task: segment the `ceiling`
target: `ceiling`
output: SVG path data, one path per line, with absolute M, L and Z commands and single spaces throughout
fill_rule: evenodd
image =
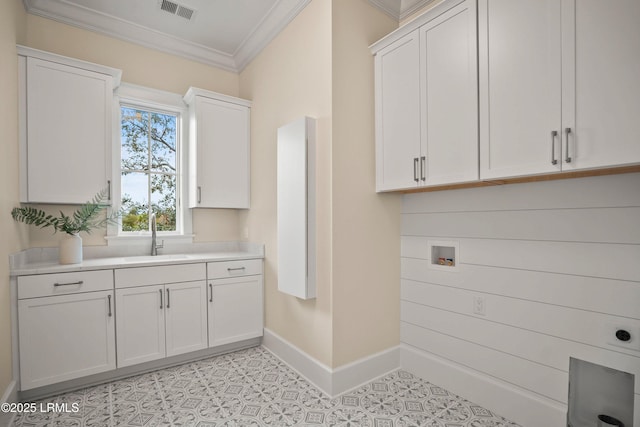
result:
M 23 0 L 26 12 L 121 39 L 235 72 L 240 71 L 312 0 L 89 0 Z M 432 0 L 369 0 L 369 2 L 397 20 L 402 19 Z

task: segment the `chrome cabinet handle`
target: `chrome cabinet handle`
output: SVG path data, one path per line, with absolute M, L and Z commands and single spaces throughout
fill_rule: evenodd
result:
M 197 189 L 198 194 L 197 199 L 197 203 L 201 203 L 201 186 L 198 186 Z
M 213 292 L 212 285 L 213 284 L 209 283 L 210 293 L 210 297 L 209 302 L 213 302 Z
M 418 170 L 418 166 L 419 158 L 417 157 L 413 159 L 414 176 L 414 180 L 416 183 L 419 182 L 418 173 L 417 168 Z
M 551 153 L 551 163 L 552 165 L 556 165 L 557 164 L 557 160 L 555 158 L 555 142 L 558 132 L 554 130 L 555 131 L 551 131 L 552 150 Z
M 166 289 L 166 308 L 169 309 L 170 307 L 170 296 L 169 289 Z
M 421 159 L 420 169 L 421 173 L 421 179 L 423 182 L 426 181 L 426 176 L 425 172 L 426 168 L 426 156 L 422 156 Z
M 108 186 L 108 189 L 107 200 L 109 200 L 109 202 L 112 198 L 111 181 L 112 180 L 108 180 L 107 182 Z
M 160 309 L 163 309 L 163 293 L 162 289 L 159 289 L 160 299 Z
M 247 269 L 243 266 L 244 267 L 232 268 L 227 268 L 228 272 L 235 271 L 243 270 Z
M 111 295 L 108 295 L 108 317 L 112 317 L 111 300 Z
M 571 128 L 566 127 L 568 128 L 565 128 L 565 149 L 565 162 L 567 163 L 571 163 L 572 159 L 569 155 L 569 136 L 572 132 Z
M 83 281 L 81 279 L 80 281 L 64 283 L 54 283 L 53 287 L 67 286 L 78 285 L 82 285 L 83 283 Z

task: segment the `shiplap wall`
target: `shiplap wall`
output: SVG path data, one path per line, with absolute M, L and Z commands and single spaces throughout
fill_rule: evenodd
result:
M 569 359 L 573 357 L 635 374 L 635 427 L 640 427 L 640 351 L 610 345 L 611 325 L 628 327 L 638 335 L 640 331 L 640 173 L 405 195 L 403 203 L 401 249 L 401 357 L 403 367 L 433 382 L 529 427 L 566 425 Z M 428 240 L 446 240 L 459 242 L 456 272 L 429 268 Z M 473 314 L 474 296 L 484 297 L 486 315 Z

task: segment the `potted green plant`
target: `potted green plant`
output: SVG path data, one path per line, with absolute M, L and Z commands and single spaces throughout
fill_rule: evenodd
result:
M 59 259 L 61 264 L 72 264 L 82 262 L 82 240 L 78 233 L 83 232 L 90 233 L 92 229 L 102 227 L 108 223 L 113 222 L 119 217 L 120 211 L 115 212 L 100 218 L 100 213 L 108 207 L 108 190 L 104 189 L 95 195 L 93 199 L 80 206 L 71 216 L 63 214 L 62 210 L 57 218 L 42 210 L 29 206 L 15 208 L 10 212 L 14 220 L 42 228 L 52 227 L 55 232 L 65 232 L 67 237 L 60 241 L 59 252 Z

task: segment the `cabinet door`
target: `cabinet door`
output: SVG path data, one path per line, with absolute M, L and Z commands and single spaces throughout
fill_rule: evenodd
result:
M 640 162 L 640 85 L 638 81 L 640 74 L 640 3 L 636 0 L 619 0 L 613 3 L 590 0 L 565 0 L 566 12 L 563 16 L 563 69 L 565 73 L 563 88 L 563 128 L 571 128 L 571 134 L 565 134 L 564 148 L 568 147 L 562 158 L 563 170 L 580 169 L 613 166 Z
M 478 4 L 480 124 L 480 178 L 485 179 L 560 171 L 561 101 L 561 0 L 480 0 Z
M 112 95 L 113 82 L 111 76 L 56 63 L 29 57 L 27 61 L 27 151 L 27 202 L 79 204 L 91 199 L 99 190 L 107 187 L 110 179 L 110 155 Z
M 227 208 L 249 208 L 250 198 L 250 169 L 249 144 L 250 108 L 241 105 L 212 99 L 196 95 L 195 106 L 196 134 L 194 142 L 197 168 L 195 193 L 190 207 Z
M 116 290 L 117 324 L 117 342 L 118 368 L 158 359 L 165 357 L 165 306 L 164 285 L 120 289 Z
M 165 284 L 165 314 L 166 336 L 166 355 L 171 356 L 207 348 L 207 294 L 205 281 Z
M 19 300 L 18 304 L 21 390 L 26 390 L 76 378 L 116 369 L 115 330 L 113 296 L 111 291 L 96 292 Z
M 419 32 L 415 31 L 378 52 L 375 57 L 375 104 L 376 126 L 376 190 L 381 191 L 410 188 L 417 186 L 420 150 L 420 87 Z
M 478 180 L 478 120 L 477 97 L 477 55 L 476 12 L 475 1 L 466 1 L 426 24 L 420 30 L 420 62 L 422 101 L 421 115 L 422 143 L 420 163 L 420 182 L 427 185 L 442 184 Z
M 263 296 L 262 275 L 225 279 L 209 280 L 209 347 L 220 345 L 261 336 L 263 335 Z

